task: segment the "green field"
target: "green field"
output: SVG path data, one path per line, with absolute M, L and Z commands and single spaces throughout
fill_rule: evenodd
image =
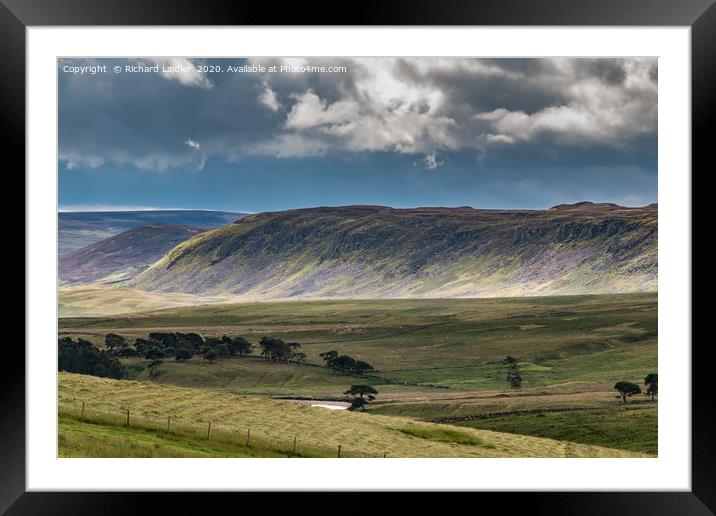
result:
M 333 349 L 373 364 L 383 377 L 398 381 L 437 383 L 456 388 L 499 388 L 504 386 L 499 361 L 510 353 L 526 363 L 525 387 L 575 381 L 612 382 L 633 376 L 642 377 L 644 369 L 656 368 L 657 316 L 657 294 L 626 294 L 622 295 L 489 299 L 335 301 L 306 301 L 203 306 L 162 310 L 129 316 L 60 319 L 60 333 L 82 336 L 101 344 L 105 334 L 111 331 L 133 338 L 146 336 L 151 331 L 196 331 L 205 336 L 227 334 L 244 336 L 254 341 L 266 334 L 301 343 L 310 363 L 321 364 L 319 353 Z
M 609 447 L 614 447 L 656 455 L 658 451 L 657 418 L 657 411 L 655 407 L 640 407 L 635 409 L 627 410 L 598 411 L 581 413 L 547 413 L 539 415 L 518 416 L 470 421 L 455 424 L 459 426 L 542 437 Z
M 657 294 L 623 294 L 611 295 L 477 299 L 298 301 L 209 305 L 171 308 L 134 314 L 100 317 L 60 318 L 60 335 L 80 336 L 101 345 L 108 332 L 124 335 L 130 342 L 153 331 L 198 332 L 204 336 L 241 335 L 256 343 L 265 334 L 300 343 L 307 356 L 307 364 L 278 364 L 255 357 L 228 357 L 211 364 L 197 356 L 183 363 L 165 358 L 157 376 L 150 379 L 146 360 L 139 358 L 123 359 L 131 378 L 150 384 L 188 387 L 229 394 L 337 398 L 352 383 L 371 383 L 380 393 L 365 415 L 399 416 L 411 421 L 428 421 L 440 417 L 538 409 L 594 409 L 593 413 L 549 413 L 546 417 L 517 415 L 469 422 L 469 426 L 656 454 L 656 405 L 640 395 L 627 404 L 641 410 L 639 417 L 626 417 L 612 387 L 620 379 L 640 384 L 646 374 L 657 371 Z M 322 366 L 319 353 L 333 349 L 372 364 L 377 370 L 365 378 L 332 373 Z M 511 390 L 505 380 L 505 369 L 501 362 L 506 355 L 517 356 L 523 377 L 523 389 Z
M 116 457 L 139 458 L 172 457 L 186 458 L 205 457 L 286 457 L 290 455 L 263 448 L 252 450 L 241 446 L 192 437 L 178 436 L 140 428 L 126 428 L 120 424 L 90 423 L 67 417 L 60 417 L 58 432 L 59 456 L 63 458 L 80 457 Z

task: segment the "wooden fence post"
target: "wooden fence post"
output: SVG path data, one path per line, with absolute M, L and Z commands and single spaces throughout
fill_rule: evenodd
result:
M 341 456 L 341 446 L 339 443 L 338 448 L 337 457 L 340 458 Z
M 126 410 L 127 414 L 126 422 L 126 426 L 128 426 L 129 428 L 130 422 L 130 411 L 128 410 Z
M 247 432 L 246 447 L 248 448 L 250 445 L 250 429 L 248 429 Z
M 84 419 L 85 407 L 85 403 L 86 402 L 82 401 L 81 418 L 83 421 Z
M 168 416 L 167 419 L 167 427 L 166 432 L 169 432 L 171 416 Z
M 293 450 L 294 456 L 296 453 L 297 438 L 295 435 L 293 442 Z
M 210 437 L 211 427 L 211 421 L 208 422 L 207 439 L 211 438 Z
M 385 452 L 383 455 L 383 458 L 386 458 L 387 456 L 387 455 Z

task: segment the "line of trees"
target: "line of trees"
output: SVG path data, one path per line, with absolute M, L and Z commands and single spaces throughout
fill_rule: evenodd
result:
M 337 351 L 333 350 L 318 354 L 324 361 L 326 367 L 332 372 L 339 372 L 343 374 L 354 374 L 363 375 L 368 372 L 374 370 L 374 367 L 365 361 L 357 360 L 347 355 L 339 355 Z
M 195 355 L 201 355 L 210 362 L 226 356 L 245 356 L 252 353 L 255 346 L 245 338 L 240 336 L 203 337 L 196 333 L 166 332 L 151 332 L 147 339 L 137 338 L 131 347 L 125 338 L 118 334 L 110 333 L 105 336 L 105 346 L 108 352 L 112 355 L 124 357 L 135 356 L 141 356 L 149 360 L 158 360 L 172 356 L 178 361 L 190 360 Z M 301 344 L 294 342 L 286 342 L 279 338 L 265 336 L 260 339 L 257 346 L 263 358 L 269 361 L 290 363 L 289 362 L 305 363 L 306 354 L 300 351 Z
M 148 334 L 148 339 L 137 338 L 132 345 L 121 335 L 110 333 L 105 336 L 105 348 L 110 355 L 122 357 L 141 356 L 148 360 L 159 360 L 173 356 L 177 361 L 189 360 L 195 355 L 201 355 L 211 363 L 224 356 L 243 356 L 253 353 L 254 345 L 242 336 L 203 337 L 197 333 L 165 332 L 153 332 Z M 302 344 L 295 342 L 286 342 L 279 338 L 263 335 L 257 345 L 261 355 L 265 360 L 281 363 L 305 363 L 307 355 L 300 350 Z M 376 369 L 370 364 L 347 355 L 340 355 L 335 349 L 320 354 L 326 367 L 335 373 L 363 375 Z
M 624 403 L 627 403 L 627 398 L 637 394 L 641 394 L 642 391 L 640 386 L 634 383 L 626 381 L 620 381 L 615 384 L 614 389 L 618 391 L 618 397 L 622 399 Z M 644 394 L 649 395 L 653 401 L 655 396 L 658 395 L 658 374 L 654 373 L 649 373 L 644 379 L 644 384 L 646 387 Z
M 268 360 L 278 362 L 284 362 L 288 363 L 292 361 L 301 363 L 305 362 L 306 356 L 304 353 L 299 351 L 301 344 L 293 342 L 285 342 L 279 338 L 263 336 L 258 343 L 261 350 L 261 356 Z
M 127 374 L 126 367 L 107 351 L 98 349 L 92 342 L 79 338 L 75 341 L 69 337 L 58 338 L 58 370 L 68 372 L 118 379 L 126 378 Z
M 253 344 L 241 336 L 230 337 L 225 335 L 218 337 L 209 337 L 205 338 L 196 333 L 166 332 L 151 332 L 147 339 L 137 338 L 132 345 L 121 335 L 110 333 L 105 336 L 105 348 L 109 354 L 122 357 L 141 356 L 149 360 L 157 360 L 173 356 L 178 361 L 184 361 L 190 359 L 195 355 L 201 355 L 210 362 L 224 356 L 244 356 L 253 352 Z

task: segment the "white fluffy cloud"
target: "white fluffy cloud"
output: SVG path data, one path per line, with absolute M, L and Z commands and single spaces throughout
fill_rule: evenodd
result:
M 200 149 L 201 146 L 199 142 L 194 140 L 190 138 L 189 138 L 183 143 L 188 146 L 195 149 Z
M 434 170 L 443 165 L 445 161 L 438 161 L 436 153 L 432 153 L 427 155 L 421 160 L 423 165 L 429 170 Z
M 324 93 L 318 88 L 306 88 L 301 77 L 282 77 L 284 88 L 290 88 L 288 98 L 291 102 L 281 129 L 306 145 L 306 155 L 314 155 L 317 147 L 330 146 L 339 151 L 392 151 L 409 154 L 423 154 L 427 168 L 437 168 L 437 161 L 430 161 L 436 152 L 474 148 L 482 150 L 494 145 L 508 145 L 529 142 L 545 136 L 557 145 L 586 145 L 597 144 L 618 147 L 626 145 L 633 138 L 656 132 L 657 85 L 654 75 L 655 59 L 592 60 L 568 59 L 534 59 L 535 66 L 518 66 L 508 60 L 448 59 L 359 59 L 351 60 L 350 77 L 338 96 L 333 92 Z M 523 103 L 532 93 L 552 101 L 531 110 L 514 109 L 514 97 L 520 95 Z M 502 106 L 489 110 L 480 110 L 480 103 Z M 301 155 L 300 148 L 293 146 L 291 156 Z M 267 82 L 266 91 L 276 95 Z M 312 64 L 315 60 L 303 60 L 302 64 Z
M 565 98 L 565 102 L 547 106 L 531 113 L 501 108 L 488 112 L 481 112 L 474 115 L 475 120 L 488 122 L 492 132 L 485 134 L 487 142 L 512 143 L 522 141 L 530 141 L 541 135 L 550 134 L 564 144 L 581 144 L 598 143 L 615 146 L 621 146 L 632 137 L 656 132 L 657 119 L 657 85 L 650 75 L 654 64 L 652 59 L 625 60 L 623 65 L 624 79 L 618 82 L 605 81 L 596 75 L 580 75 L 579 62 L 572 59 L 553 60 L 558 77 L 541 76 L 533 77 L 533 81 L 561 91 Z
M 459 126 L 453 118 L 439 111 L 446 99 L 444 93 L 438 88 L 419 84 L 402 78 L 397 73 L 397 60 L 376 60 L 354 60 L 352 91 L 341 98 L 331 102 L 312 89 L 294 92 L 290 96 L 293 104 L 288 112 L 283 126 L 285 130 L 298 134 L 303 134 L 308 140 L 320 140 L 330 136 L 332 145 L 348 151 L 396 151 L 402 153 L 434 153 L 436 149 L 459 148 Z
M 270 88 L 264 81 L 264 88 L 259 98 L 259 102 L 273 112 L 277 112 L 282 107 L 276 95 L 275 91 Z
M 171 57 L 173 58 L 149 58 L 148 60 L 153 63 L 159 65 L 161 76 L 168 80 L 175 80 L 184 85 L 209 89 L 213 87 L 213 83 L 209 80 L 203 72 L 197 69 L 192 60 L 185 58 Z M 168 70 L 162 71 L 163 67 Z

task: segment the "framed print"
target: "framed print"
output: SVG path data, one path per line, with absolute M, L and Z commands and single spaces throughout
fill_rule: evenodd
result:
M 3 502 L 10 513 L 87 511 L 92 499 L 115 500 L 107 511 L 137 510 L 124 491 L 464 491 L 480 497 L 496 491 L 526 492 L 519 499 L 538 512 L 565 514 L 603 512 L 708 514 L 714 509 L 712 425 L 708 403 L 709 363 L 692 336 L 692 311 L 709 305 L 691 301 L 692 225 L 708 219 L 692 215 L 692 157 L 704 156 L 713 102 L 713 34 L 716 10 L 709 2 L 581 6 L 552 6 L 538 14 L 521 2 L 481 5 L 450 3 L 436 13 L 422 5 L 357 13 L 355 20 L 291 20 L 309 25 L 283 25 L 287 12 L 269 16 L 221 1 L 204 11 L 197 5 L 108 6 L 67 1 L 12 3 L 3 8 L 3 56 L 8 147 L 24 162 L 26 185 L 26 349 L 6 378 L 7 418 L 3 422 Z

